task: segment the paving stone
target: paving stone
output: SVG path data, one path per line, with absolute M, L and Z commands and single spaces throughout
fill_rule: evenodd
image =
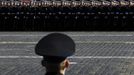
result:
M 73 56 L 105 56 L 103 57 L 112 56 L 134 56 L 134 44 L 132 43 L 123 43 L 126 42 L 134 42 L 134 32 L 61 32 L 70 35 L 76 42 L 76 54 Z M 129 58 L 129 59 L 122 58 L 124 59 L 118 58 L 83 58 L 70 58 L 68 59 L 72 62 L 77 62 L 77 64 L 71 64 L 69 68 L 67 70 L 66 75 L 134 75 L 134 60 Z M 45 68 L 40 65 L 41 58 L 0 58 L 0 75 L 44 75 L 45 71 Z M 36 42 L 42 37 L 51 32 L 10 32 L 12 33 L 6 32 L 0 32 L 0 42 L 7 42 L 11 41 L 16 42 Z M 34 52 L 34 48 L 35 44 L 0 44 L 0 56 L 37 56 Z M 107 43 L 106 41 L 111 41 L 111 43 Z M 99 41 L 99 43 L 95 43 L 95 41 Z M 82 42 L 84 43 L 78 43 L 78 41 Z M 25 35 L 24 37 L 22 36 Z M 90 43 L 85 43 L 88 42 Z M 118 42 L 120 43 L 115 43 Z

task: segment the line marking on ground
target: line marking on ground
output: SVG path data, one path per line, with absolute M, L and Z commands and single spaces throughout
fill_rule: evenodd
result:
M 10 41 L 3 41 L 1 42 L 0 43 L 1 44 L 37 44 L 37 42 L 28 42 L 16 41 L 18 42 Z
M 82 59 L 134 59 L 134 56 L 72 56 L 74 57 L 69 57 L 69 58 Z
M 109 36 L 107 37 L 118 36 L 116 37 L 121 36 L 127 37 L 132 36 L 134 35 L 106 35 L 108 34 L 104 35 L 100 35 L 90 34 L 89 35 L 87 34 L 83 35 L 85 34 L 81 35 L 69 35 L 72 36 L 94 36 L 92 37 L 97 36 L 101 36 L 99 37 L 103 36 L 101 37 L 105 36 L 103 37 Z
M 123 41 L 76 41 L 76 43 L 103 43 L 110 44 L 115 43 L 120 44 L 124 43 L 125 44 L 134 44 L 134 41 L 125 41 L 127 42 Z
M 0 59 L 34 59 L 37 58 L 35 59 L 42 58 L 42 56 L 0 56 Z M 68 62 L 73 65 L 78 64 L 77 62 Z
M 0 58 L 14 58 L 12 59 L 16 58 L 14 59 L 19 58 L 27 58 L 25 59 L 33 58 L 31 59 L 36 58 L 42 58 L 42 56 L 0 56 Z
M 79 63 L 76 62 L 69 62 L 69 64 L 73 64 L 74 65 Z
M 84 34 L 86 35 L 82 34 L 83 35 L 79 34 L 81 35 L 77 34 L 79 35 L 68 34 L 66 35 L 73 36 L 122 36 L 126 37 L 130 36 L 134 36 L 134 35 L 108 35 L 110 34 L 103 35 L 100 34 L 100 35 L 95 34 L 97 35 L 93 34 Z M 1 36 L 46 36 L 46 34 L 42 35 L 36 35 L 38 34 L 32 35 L 22 35 L 24 34 L 21 35 L 17 34 L 13 35 L 9 34 L 11 35 L 0 35 Z M 47 32 L 47 34 L 48 34 L 48 33 Z
M 134 56 L 72 56 L 70 57 L 67 58 L 78 59 L 134 59 Z M 33 58 L 38 59 L 43 57 L 41 56 L 0 56 L 0 59 L 7 59 L 5 58 L 9 59 L 7 58 L 12 59 L 20 58 L 31 59 L 35 59 Z
M 75 41 L 75 43 L 98 43 L 96 44 L 100 43 L 113 44 L 113 43 L 120 44 L 134 44 L 134 41 L 125 41 L 127 42 L 123 41 Z M 19 41 L 15 42 L 11 41 L 2 41 L 4 42 L 0 42 L 0 44 L 37 44 L 37 42 L 25 42 Z
M 5 48 L 6 49 L 2 48 L 2 50 L 0 47 L 0 51 L 17 51 L 15 50 L 19 51 L 23 50 L 21 51 L 30 51 L 32 50 L 28 49 L 23 48 L 25 49 L 20 48 L 22 49 L 16 48 L 9 48 L 11 49 L 7 48 L 9 49 Z

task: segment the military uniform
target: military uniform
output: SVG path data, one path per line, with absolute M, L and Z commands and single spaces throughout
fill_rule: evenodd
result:
M 75 42 L 68 36 L 64 34 L 60 33 L 52 33 L 50 34 L 49 34 L 41 39 L 37 44 L 35 47 L 35 53 L 38 55 L 43 56 L 42 64 L 43 66 L 45 62 L 54 63 L 59 63 L 66 59 L 67 57 L 73 55 L 75 52 Z M 47 71 L 46 75 L 59 75 L 61 74 L 56 74 L 48 73 Z

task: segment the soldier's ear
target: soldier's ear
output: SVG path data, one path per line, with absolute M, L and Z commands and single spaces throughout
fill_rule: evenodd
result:
M 65 60 L 65 67 L 68 68 L 70 63 L 69 60 Z
M 46 64 L 46 63 L 43 59 L 41 62 L 42 66 L 44 66 L 45 68 Z

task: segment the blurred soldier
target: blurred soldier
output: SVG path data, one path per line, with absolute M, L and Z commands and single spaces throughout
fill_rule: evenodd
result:
M 73 55 L 75 51 L 75 44 L 73 40 L 68 36 L 64 34 L 58 33 L 52 33 L 50 34 L 49 34 L 41 39 L 38 43 L 35 48 L 35 53 L 39 55 L 43 56 L 42 65 L 46 67 L 46 74 L 44 75 L 63 75 L 65 74 L 65 70 L 68 68 L 69 64 L 69 59 L 68 61 L 67 57 Z

